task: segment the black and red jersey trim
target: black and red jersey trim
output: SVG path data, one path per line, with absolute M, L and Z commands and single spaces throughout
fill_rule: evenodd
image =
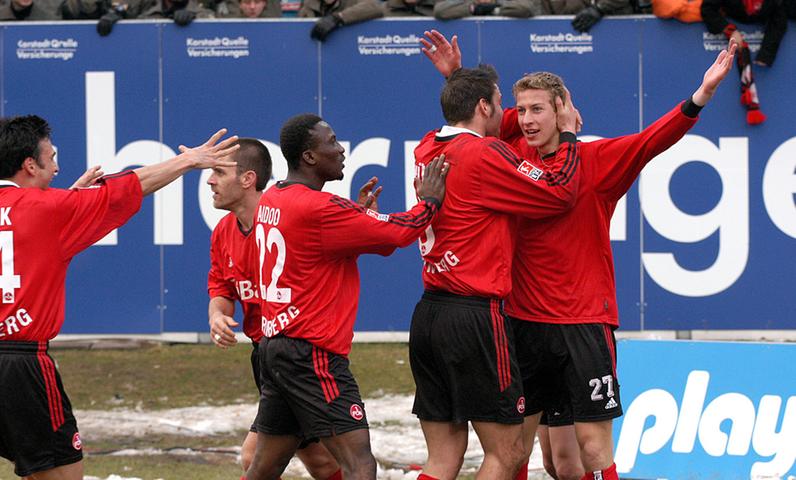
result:
M 616 357 L 615 344 L 613 336 L 613 332 L 611 326 L 607 324 L 603 324 L 603 329 L 607 347 L 608 347 L 610 354 L 612 366 L 612 373 L 615 379 L 617 378 L 616 365 Z
M 508 161 L 514 168 L 518 167 L 521 163 L 521 159 L 513 153 L 507 145 L 501 141 L 497 140 L 489 143 L 487 148 L 490 148 L 496 152 L 502 157 Z
M 37 353 L 37 357 L 41 370 L 47 397 L 51 423 L 53 431 L 57 431 L 64 423 L 64 416 L 63 401 L 57 385 L 55 374 L 55 367 L 52 360 L 47 354 L 47 342 L 39 342 Z
M 396 213 L 388 215 L 386 222 L 408 228 L 417 228 L 427 224 L 430 216 L 434 214 L 438 207 L 432 202 L 425 202 L 428 208 L 418 215 L 406 213 Z M 353 209 L 361 213 L 365 213 L 366 209 L 359 205 L 349 200 L 336 196 L 332 196 L 329 201 L 343 209 Z
M 505 391 L 511 384 L 511 369 L 508 340 L 505 330 L 505 320 L 503 316 L 500 312 L 499 301 L 493 298 L 490 302 L 490 309 L 496 353 L 496 361 L 500 392 Z
M 566 142 L 567 156 L 562 168 L 557 172 L 547 172 L 545 179 L 549 186 L 564 186 L 568 184 L 580 162 L 579 150 L 577 144 Z
M 329 370 L 329 365 L 328 352 L 317 347 L 313 346 L 312 348 L 313 364 L 316 375 L 321 385 L 326 402 L 330 403 L 339 397 L 340 393 L 336 382 Z

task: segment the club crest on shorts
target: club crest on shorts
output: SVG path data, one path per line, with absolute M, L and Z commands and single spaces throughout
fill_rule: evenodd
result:
M 358 421 L 361 421 L 364 417 L 364 413 L 362 407 L 357 404 L 352 404 L 350 408 L 350 416 L 354 419 Z
M 537 182 L 542 176 L 543 172 L 544 171 L 534 166 L 526 160 L 521 163 L 517 169 L 519 172 Z
M 517 410 L 520 414 L 524 414 L 526 407 L 525 401 L 525 397 L 521 396 L 518 400 L 516 408 L 517 408 Z
M 73 435 L 72 444 L 73 448 L 76 450 L 81 450 L 82 448 L 82 441 L 80 437 L 79 432 L 77 432 Z

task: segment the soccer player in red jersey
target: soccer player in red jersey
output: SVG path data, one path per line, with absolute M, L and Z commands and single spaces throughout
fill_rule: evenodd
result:
M 230 211 L 216 226 L 211 236 L 211 266 L 208 276 L 208 291 L 210 298 L 208 309 L 211 338 L 216 345 L 222 348 L 228 348 L 238 344 L 232 328 L 239 326 L 233 317 L 235 310 L 235 301 L 240 302 L 243 315 L 243 331 L 252 343 L 251 362 L 254 380 L 259 393 L 260 383 L 258 347 L 262 337 L 260 301 L 258 291 L 256 270 L 258 265 L 256 244 L 252 235 L 255 212 L 261 196 L 271 176 L 271 157 L 266 147 L 258 139 L 242 138 L 237 141 L 240 148 L 230 159 L 236 163 L 236 167 L 215 167 L 207 182 L 213 192 L 213 207 Z M 297 454 L 313 478 L 321 480 L 338 480 L 342 478 L 340 467 L 328 451 L 317 442 L 308 442 Z M 241 461 L 244 472 L 249 468 L 254 454 L 256 442 L 256 427 L 254 423 L 241 448 Z
M 72 258 L 127 221 L 140 207 L 142 197 L 163 187 L 189 170 L 234 165 L 223 158 L 236 150 L 235 136 L 218 143 L 227 130 L 219 131 L 200 147 L 190 149 L 180 145 L 181 155 L 161 163 L 104 177 L 92 188 L 63 190 L 47 188 L 58 170 L 47 121 L 33 115 L 0 120 L 0 254 L 2 258 L 0 319 L 0 455 L 15 463 L 15 473 L 20 476 L 41 479 L 77 480 L 83 478 L 82 445 L 70 403 L 54 363 L 48 352 L 48 342 L 58 334 L 64 319 L 65 275 Z
M 528 455 L 542 410 L 571 409 L 586 479 L 618 480 L 613 458 L 612 419 L 622 415 L 616 371 L 615 330 L 618 326 L 614 273 L 609 234 L 610 220 L 617 203 L 628 190 L 646 164 L 678 141 L 696 123 L 698 114 L 710 99 L 731 68 L 737 45 L 731 44 L 729 50 L 722 51 L 704 74 L 703 82 L 690 98 L 677 106 L 640 133 L 580 144 L 583 161 L 583 177 L 574 208 L 567 214 L 540 221 L 520 220 L 512 273 L 513 289 L 506 301 L 506 310 L 514 326 L 527 402 L 524 433 Z M 516 82 L 513 89 L 518 106 L 503 113 L 501 136 L 529 156 L 553 165 L 559 160 L 554 155 L 560 146 L 556 106 L 566 94 L 562 79 L 552 74 L 543 72 L 526 76 Z M 429 32 L 425 41 L 425 53 L 445 77 L 461 66 L 461 59 L 456 40 L 450 43 L 439 32 Z M 555 424 L 554 418 L 547 416 L 551 426 Z
M 509 145 L 495 137 L 498 133 L 502 116 L 501 97 L 494 68 L 483 66 L 473 69 L 460 69 L 450 75 L 440 97 L 447 125 L 426 135 L 415 150 L 416 168 L 421 178 L 431 159 L 443 153 L 452 167 L 448 180 L 445 206 L 421 239 L 420 248 L 424 261 L 423 282 L 426 291 L 414 311 L 410 333 L 410 361 L 417 389 L 413 410 L 420 420 L 430 455 L 420 478 L 454 479 L 459 472 L 467 445 L 468 422 L 472 422 L 485 454 L 477 479 L 511 478 L 517 472 L 523 457 L 522 425 L 525 402 L 514 348 L 512 328 L 503 315 L 501 301 L 511 290 L 511 270 L 516 223 L 520 217 L 536 219 L 561 214 L 572 207 L 578 188 L 580 160 L 575 135 L 577 113 L 569 99 L 559 99 L 557 123 L 561 133 L 555 156 L 560 160 L 556 168 L 548 171 L 538 167 L 541 163 L 524 159 Z
M 303 438 L 318 437 L 340 464 L 346 480 L 376 479 L 376 462 L 371 452 L 367 420 L 357 384 L 349 369 L 347 356 L 350 351 L 359 293 L 358 256 L 367 253 L 386 255 L 416 240 L 436 214 L 444 197 L 447 166 L 441 158 L 430 163 L 424 180 L 415 183 L 420 202 L 406 213 L 381 214 L 334 195 L 320 191 L 326 182 L 343 178 L 344 151 L 331 127 L 317 115 L 303 114 L 292 118 L 283 125 L 280 135 L 280 146 L 289 166 L 287 178 L 268 189 L 262 196 L 255 218 L 255 237 L 258 244 L 263 338 L 261 342 L 261 400 L 257 420 L 258 437 L 255 457 L 247 475 L 248 480 L 270 480 L 278 478 Z

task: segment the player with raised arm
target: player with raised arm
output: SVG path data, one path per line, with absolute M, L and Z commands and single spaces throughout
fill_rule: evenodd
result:
M 252 233 L 255 214 L 262 193 L 271 177 L 271 158 L 267 149 L 258 139 L 242 138 L 237 141 L 241 148 L 230 158 L 236 163 L 235 167 L 215 167 L 207 182 L 213 191 L 213 207 L 231 212 L 217 224 L 212 233 L 210 254 L 211 266 L 208 276 L 208 292 L 210 297 L 208 315 L 211 338 L 215 345 L 225 349 L 237 345 L 234 328 L 239 326 L 234 317 L 236 300 L 241 305 L 243 321 L 243 331 L 252 343 L 251 361 L 253 376 L 259 394 L 260 389 L 259 356 L 259 343 L 262 337 L 260 298 L 257 277 L 257 247 Z M 342 470 L 329 452 L 315 440 L 302 445 L 296 453 L 313 478 L 320 480 L 342 480 Z M 360 189 L 358 203 L 377 212 L 377 199 L 382 187 L 374 188 L 378 179 L 373 177 Z M 253 424 L 243 443 L 241 450 L 241 462 L 244 472 L 250 467 L 256 444 L 256 425 Z
M 512 276 L 514 288 L 506 301 L 506 312 L 512 320 L 527 399 L 524 435 L 528 456 L 542 409 L 547 411 L 551 427 L 555 424 L 554 412 L 570 408 L 586 479 L 617 480 L 613 457 L 612 420 L 622 414 L 616 370 L 615 331 L 618 324 L 613 262 L 609 234 L 610 220 L 617 203 L 630 188 L 646 164 L 678 141 L 696 123 L 698 114 L 711 98 L 731 68 L 737 45 L 731 43 L 705 72 L 702 83 L 691 96 L 639 133 L 579 144 L 583 163 L 583 177 L 574 208 L 566 214 L 540 221 L 522 220 L 519 224 Z M 554 155 L 560 147 L 557 110 L 561 98 L 568 96 L 560 78 L 546 71 L 525 76 L 516 82 L 513 89 L 517 105 L 504 113 L 500 136 L 537 161 L 556 165 L 559 160 Z M 424 52 L 446 78 L 462 65 L 456 36 L 450 43 L 438 31 L 426 32 Z
M 320 191 L 326 182 L 343 178 L 344 151 L 331 127 L 317 115 L 303 114 L 290 119 L 282 126 L 279 144 L 288 164 L 288 177 L 267 190 L 260 201 L 255 220 L 255 233 L 258 247 L 262 309 L 261 373 L 262 393 L 257 420 L 258 438 L 254 460 L 246 475 L 249 480 L 272 480 L 279 477 L 302 439 L 318 437 L 341 465 L 345 480 L 376 479 L 376 462 L 371 452 L 367 420 L 357 384 L 349 369 L 347 356 L 351 347 L 359 293 L 358 256 L 367 253 L 386 255 L 415 241 L 437 213 L 444 197 L 447 165 L 442 158 L 430 163 L 424 180 L 415 182 L 420 202 L 406 213 L 381 214 L 334 195 Z
M 413 411 L 419 417 L 430 456 L 419 479 L 454 479 L 459 472 L 467 445 L 468 422 L 472 422 L 485 454 L 477 479 L 508 479 L 515 474 L 523 459 L 522 425 L 525 402 L 514 349 L 512 328 L 502 312 L 502 301 L 510 291 L 515 225 L 519 217 L 538 218 L 561 214 L 571 208 L 578 189 L 580 160 L 575 135 L 577 113 L 568 97 L 559 102 L 560 147 L 555 154 L 562 160 L 555 169 L 546 170 L 537 166 L 542 164 L 521 158 L 511 146 L 496 138 L 502 117 L 501 97 L 494 68 L 483 66 L 473 69 L 459 69 L 449 77 L 440 97 L 447 125 L 426 135 L 415 150 L 416 168 L 421 177 L 431 158 L 443 154 L 452 166 L 444 208 L 421 239 L 420 248 L 424 263 L 422 275 L 425 291 L 413 314 L 410 335 L 410 361 L 417 388 Z
M 16 475 L 43 480 L 75 480 L 83 478 L 82 445 L 70 404 L 54 362 L 48 352 L 48 342 L 58 334 L 64 320 L 65 284 L 66 272 L 72 258 L 123 224 L 138 211 L 143 197 L 161 188 L 190 170 L 235 165 L 223 158 L 236 150 L 235 136 L 218 143 L 227 130 L 220 130 L 203 145 L 190 149 L 180 145 L 180 155 L 161 163 L 102 177 L 94 187 L 65 190 L 48 188 L 58 169 L 48 123 L 37 115 L 0 119 L 0 251 L 2 255 L 0 322 L 0 455 L 14 462 Z

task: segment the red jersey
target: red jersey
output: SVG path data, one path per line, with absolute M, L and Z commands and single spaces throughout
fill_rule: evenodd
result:
M 695 124 L 699 108 L 688 102 L 670 111 L 640 133 L 611 139 L 606 139 L 580 144 L 580 152 L 583 162 L 581 182 L 574 208 L 564 215 L 531 221 L 520 220 L 512 274 L 514 287 L 505 304 L 505 313 L 521 320 L 561 324 L 600 323 L 618 326 L 614 267 L 609 234 L 611 218 L 617 203 L 630 188 L 644 166 L 651 160 L 674 144 Z M 524 154 L 539 156 L 526 143 L 518 127 L 516 109 L 506 110 L 502 130 Z
M 444 126 L 441 131 L 428 132 L 415 150 L 416 170 L 421 176 L 423 168 L 437 156 L 444 154 L 450 168 L 447 178 L 444 206 L 420 241 L 420 250 L 424 260 L 422 279 L 427 290 L 448 292 L 460 295 L 499 298 L 505 297 L 511 289 L 511 272 L 517 216 L 537 219 L 561 213 L 571 208 L 579 183 L 579 156 L 574 134 L 565 134 L 557 153 L 560 160 L 557 169 L 549 172 L 537 167 L 540 163 L 521 158 L 511 146 L 496 138 L 484 138 L 468 130 Z
M 376 253 L 385 256 L 417 239 L 433 217 L 438 208 L 437 204 L 422 201 L 406 213 L 381 214 L 363 208 L 346 199 L 296 183 L 281 182 L 266 190 L 257 209 L 255 232 L 259 254 L 260 288 L 263 335 L 270 338 L 279 335 L 303 339 L 329 352 L 345 355 L 350 351 L 359 295 L 359 276 L 356 260 L 361 253 Z
M 246 233 L 242 232 L 234 213 L 229 213 L 218 223 L 212 233 L 210 254 L 211 266 L 208 276 L 208 293 L 210 298 L 221 297 L 240 302 L 243 314 L 243 331 L 253 342 L 259 342 L 262 337 L 260 300 L 257 284 L 256 270 L 258 263 L 257 248 L 252 231 Z
M 100 186 L 74 190 L 26 188 L 20 188 L 8 181 L 0 182 L 0 255 L 2 259 L 2 271 L 0 275 L 0 341 L 48 341 L 57 335 L 63 323 L 65 302 L 65 279 L 68 266 L 74 255 L 87 248 L 124 223 L 140 209 L 142 198 L 141 182 L 131 170 L 102 178 Z

